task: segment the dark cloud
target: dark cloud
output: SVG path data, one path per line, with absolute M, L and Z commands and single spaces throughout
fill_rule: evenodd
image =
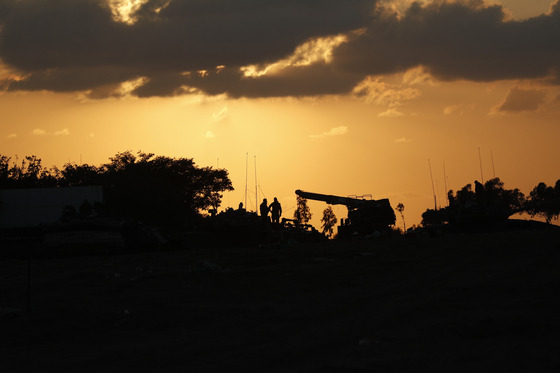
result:
M 480 0 L 449 3 L 439 1 L 425 6 L 415 2 L 400 19 L 395 15 L 379 9 L 365 32 L 350 43 L 343 45 L 335 51 L 335 60 L 338 67 L 367 74 L 381 74 L 399 72 L 421 64 L 439 80 L 451 80 L 464 79 L 476 81 L 493 81 L 503 79 L 534 78 L 545 77 L 560 66 L 560 7 L 557 3 L 552 14 L 521 21 L 507 21 L 502 7 L 498 5 L 485 7 Z
M 135 72 L 122 69 L 116 69 L 109 67 L 94 67 L 87 66 L 78 68 L 72 67 L 40 70 L 31 72 L 26 79 L 15 81 L 10 83 L 10 90 L 23 90 L 34 91 L 47 89 L 59 92 L 66 92 L 90 90 L 108 86 L 118 87 L 122 82 L 133 79 L 139 75 Z
M 484 6 L 481 0 L 469 0 L 454 2 L 436 1 L 425 6 L 415 3 L 401 17 L 377 5 L 374 0 L 150 0 L 136 11 L 133 24 L 116 22 L 106 0 L 0 0 L 0 60 L 27 79 L 0 84 L 13 90 L 91 91 L 94 97 L 111 96 L 121 82 L 143 77 L 147 83 L 132 92 L 141 97 L 177 95 L 191 89 L 212 95 L 225 93 L 232 97 L 298 96 L 347 93 L 366 76 L 399 72 L 421 65 L 439 80 L 458 80 L 491 81 L 503 79 L 549 78 L 550 83 L 560 81 L 555 75 L 560 69 L 560 2 L 554 5 L 550 14 L 522 21 L 507 20 L 501 6 Z M 314 38 L 340 34 L 356 35 L 334 50 L 332 63 L 322 61 L 306 66 L 291 66 L 261 77 L 246 77 L 238 68 L 248 65 L 262 66 L 286 58 L 301 44 Z M 214 70 L 218 65 L 225 65 L 226 69 Z M 197 70 L 208 70 L 204 77 Z
M 337 94 L 350 91 L 361 79 L 357 75 L 334 71 L 332 67 L 324 63 L 307 66 L 292 67 L 280 73 L 258 77 L 245 77 L 241 71 L 232 69 L 226 69 L 219 72 L 211 71 L 206 75 L 194 74 L 177 78 L 183 85 L 195 88 L 209 95 L 227 94 L 231 97 L 267 97 L 290 96 L 313 96 L 329 94 Z M 146 95 L 146 89 L 151 90 L 146 84 L 135 92 L 140 95 Z
M 498 106 L 497 110 L 501 112 L 511 112 L 516 113 L 528 111 L 537 111 L 542 108 L 545 103 L 546 103 L 547 95 L 544 90 L 536 89 L 522 89 L 517 87 L 510 90 L 510 91 L 503 102 Z
M 298 46 L 310 38 L 347 32 L 365 25 L 373 3 L 369 0 L 245 0 L 241 1 L 221 0 L 195 0 L 149 1 L 135 13 L 136 22 L 131 25 L 114 21 L 111 10 L 103 0 L 27 0 L 5 2 L 0 35 L 0 57 L 4 63 L 30 76 L 28 81 L 12 85 L 11 89 L 36 89 L 42 85 L 44 89 L 63 90 L 81 89 L 93 83 L 87 81 L 95 78 L 100 86 L 112 83 L 116 75 L 150 77 L 149 87 L 155 88 L 153 94 L 165 94 L 178 87 L 169 81 L 169 77 L 187 71 L 210 69 L 222 64 L 232 68 L 253 64 L 269 63 L 288 56 Z M 113 70 L 106 78 L 102 73 Z M 87 76 L 80 77 L 80 71 Z
M 50 68 L 64 68 L 70 66 L 113 66 L 147 70 L 191 70 L 212 68 L 218 65 L 237 66 L 256 63 L 270 62 L 288 55 L 299 44 L 312 37 L 343 32 L 362 26 L 366 22 L 365 0 L 319 2 L 315 0 L 300 1 L 272 0 L 264 1 L 246 0 L 242 1 L 220 0 L 173 0 L 157 14 L 153 12 L 156 2 L 151 1 L 139 10 L 137 20 L 132 26 L 113 21 L 110 9 L 100 0 L 28 0 L 15 3 L 10 16 L 5 20 L 0 49 L 4 61 L 23 70 L 36 70 Z

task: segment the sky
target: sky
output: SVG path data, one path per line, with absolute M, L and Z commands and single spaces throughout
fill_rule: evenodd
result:
M 1 0 L 0 9 L 0 154 L 12 157 L 35 155 L 48 167 L 71 163 L 100 165 L 119 152 L 130 150 L 169 156 L 193 158 L 197 165 L 229 169 L 235 190 L 224 195 L 222 209 L 247 201 L 247 208 L 255 211 L 255 199 L 279 197 L 286 218 L 293 216 L 297 189 L 335 195 L 370 195 L 373 199 L 389 198 L 393 207 L 403 202 L 406 225 L 419 224 L 424 210 L 445 205 L 445 190 L 457 190 L 468 184 L 498 176 L 508 189 L 518 188 L 527 195 L 540 181 L 552 186 L 560 177 L 560 42 L 560 2 L 549 0 L 423 0 L 37 0 Z M 319 227 L 325 203 L 309 201 L 315 227 Z M 347 216 L 344 206 L 333 209 L 339 218 Z M 396 225 L 403 227 L 400 215 Z

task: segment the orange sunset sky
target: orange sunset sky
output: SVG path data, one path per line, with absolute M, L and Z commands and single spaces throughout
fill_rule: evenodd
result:
M 193 158 L 198 165 L 228 169 L 236 191 L 224 194 L 222 209 L 245 200 L 246 171 L 250 211 L 255 209 L 255 162 L 259 199 L 279 197 L 286 217 L 293 216 L 296 189 L 343 196 L 370 194 L 376 199 L 389 198 L 393 207 L 402 201 L 407 225 L 419 224 L 422 212 L 434 205 L 428 158 L 431 164 L 438 206 L 445 204 L 445 188 L 456 190 L 477 180 L 500 177 L 508 189 L 518 188 L 526 194 L 541 181 L 550 185 L 560 178 L 560 2 L 548 0 L 443 1 L 369 0 L 1 0 L 0 9 L 0 154 L 12 156 L 38 155 L 46 166 L 63 166 L 66 162 L 100 165 L 118 152 L 140 150 L 168 156 Z M 326 205 L 320 202 L 310 202 L 316 227 Z M 345 217 L 345 207 L 336 207 L 337 217 Z

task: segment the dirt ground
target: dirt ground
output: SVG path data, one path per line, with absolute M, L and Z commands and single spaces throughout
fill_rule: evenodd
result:
M 315 244 L 291 244 L 265 248 L 196 248 L 173 251 L 31 260 L 31 312 L 26 312 L 27 290 L 27 260 L 0 260 L 0 371 L 7 372 L 371 372 L 560 372 L 560 325 L 558 301 L 560 286 L 560 233 L 556 231 L 522 231 L 447 236 L 435 238 L 383 239 Z

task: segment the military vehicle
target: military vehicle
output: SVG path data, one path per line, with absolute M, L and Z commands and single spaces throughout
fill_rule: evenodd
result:
M 357 235 L 363 236 L 372 235 L 382 235 L 390 232 L 390 226 L 395 225 L 396 217 L 388 199 L 373 200 L 370 195 L 360 196 L 350 196 L 346 197 L 307 192 L 296 189 L 295 194 L 305 199 L 322 201 L 332 205 L 345 205 L 348 210 L 348 215 L 347 219 L 340 219 L 340 224 L 338 227 L 338 238 L 350 238 Z

